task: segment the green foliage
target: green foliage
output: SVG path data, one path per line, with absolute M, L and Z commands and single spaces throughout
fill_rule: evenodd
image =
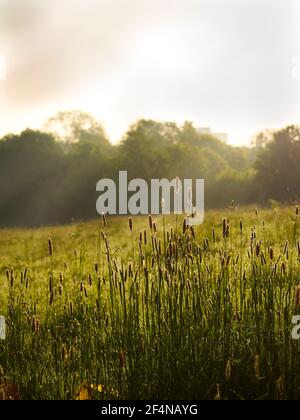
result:
M 95 216 L 95 206 L 96 198 L 95 185 L 99 178 L 107 176 L 107 170 L 112 154 L 113 148 L 107 139 L 101 126 L 88 115 L 77 112 L 60 114 L 51 120 L 63 137 L 57 137 L 57 133 L 46 133 L 38 131 L 26 130 L 19 135 L 7 135 L 0 142 L 0 222 L 1 226 L 14 225 L 24 226 L 64 222 L 70 221 L 74 218 L 90 218 Z
M 300 153 L 300 131 L 299 127 L 294 126 L 290 126 L 273 133 L 272 141 L 266 141 L 264 146 L 261 149 L 255 164 L 257 189 L 262 199 L 274 199 L 282 202 L 293 201 L 298 199 L 300 195 L 300 187 L 299 183 L 300 171 L 299 163 Z
M 119 170 L 127 170 L 129 178 L 142 178 L 148 181 L 154 178 L 205 178 L 205 202 L 206 208 L 226 207 L 233 200 L 241 204 L 247 204 L 259 201 L 266 203 L 271 199 L 283 202 L 296 200 L 300 192 L 298 180 L 300 174 L 298 164 L 300 155 L 299 128 L 289 127 L 274 133 L 268 132 L 258 134 L 255 147 L 249 148 L 232 147 L 209 135 L 199 133 L 190 122 L 186 122 L 180 127 L 174 123 L 149 120 L 140 120 L 131 126 L 119 145 L 111 145 L 99 123 L 91 115 L 77 111 L 59 113 L 48 121 L 45 127 L 46 132 L 26 130 L 19 135 L 7 135 L 0 142 L 0 225 L 5 226 L 11 225 L 22 226 L 61 223 L 96 217 L 95 205 L 97 197 L 95 189 L 97 181 L 102 178 L 111 178 L 117 181 Z

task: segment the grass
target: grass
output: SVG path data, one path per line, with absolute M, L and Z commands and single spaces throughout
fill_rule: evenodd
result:
M 105 228 L 102 220 L 61 227 L 49 227 L 33 230 L 2 230 L 0 237 L 0 314 L 7 316 L 7 339 L 0 341 L 0 385 L 17 384 L 22 399 L 169 399 L 298 399 L 300 386 L 299 341 L 292 339 L 292 316 L 300 314 L 300 307 L 295 305 L 295 290 L 300 281 L 299 241 L 300 237 L 299 221 L 294 208 L 273 210 L 233 209 L 207 212 L 204 224 L 177 234 L 175 217 L 155 218 L 156 229 L 150 229 L 148 218 L 135 217 L 132 232 L 126 218 L 108 218 Z

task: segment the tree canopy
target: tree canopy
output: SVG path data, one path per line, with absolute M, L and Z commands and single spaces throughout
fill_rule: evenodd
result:
M 172 122 L 161 122 L 142 119 L 130 126 L 122 141 L 115 146 L 110 143 L 101 124 L 91 115 L 77 111 L 59 113 L 47 122 L 43 131 L 39 131 L 28 129 L 19 134 L 8 134 L 0 140 L 0 192 L 1 196 L 0 225 L 36 225 L 69 222 L 74 219 L 92 218 L 96 216 L 95 206 L 97 195 L 95 185 L 100 178 L 111 178 L 117 180 L 119 170 L 128 170 L 128 178 L 142 178 L 146 180 L 153 178 L 204 178 L 206 183 L 205 192 L 205 207 L 220 207 L 228 205 L 233 200 L 241 204 L 256 202 L 266 203 L 270 199 L 286 202 L 298 200 L 300 191 L 298 180 L 300 172 L 298 165 L 300 153 L 300 131 L 298 127 L 292 126 L 273 132 L 259 133 L 256 143 L 251 147 L 234 147 L 226 144 L 211 135 L 198 133 L 191 122 L 185 122 L 181 127 Z

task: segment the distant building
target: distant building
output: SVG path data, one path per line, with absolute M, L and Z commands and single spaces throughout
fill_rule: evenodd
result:
M 197 132 L 201 134 L 207 134 L 213 136 L 217 138 L 221 141 L 225 143 L 228 143 L 228 134 L 226 133 L 218 133 L 212 132 L 212 130 L 208 127 L 199 127 L 201 128 L 196 128 Z
M 208 127 L 203 127 L 199 128 L 196 128 L 197 132 L 199 132 L 201 134 L 207 134 L 212 135 L 212 132 L 210 128 Z

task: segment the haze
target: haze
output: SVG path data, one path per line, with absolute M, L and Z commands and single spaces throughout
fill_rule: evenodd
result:
M 293 71 L 296 57 L 300 55 L 299 0 L 55 0 L 0 0 L 0 135 L 21 130 L 27 127 L 40 128 L 48 117 L 61 110 L 81 109 L 93 113 L 102 123 L 110 139 L 114 142 L 120 140 L 130 124 L 139 118 L 176 121 L 180 124 L 189 119 L 198 127 L 209 126 L 215 131 L 228 132 L 231 144 L 248 144 L 255 133 L 266 128 L 276 128 L 292 123 L 299 124 L 300 80 Z

